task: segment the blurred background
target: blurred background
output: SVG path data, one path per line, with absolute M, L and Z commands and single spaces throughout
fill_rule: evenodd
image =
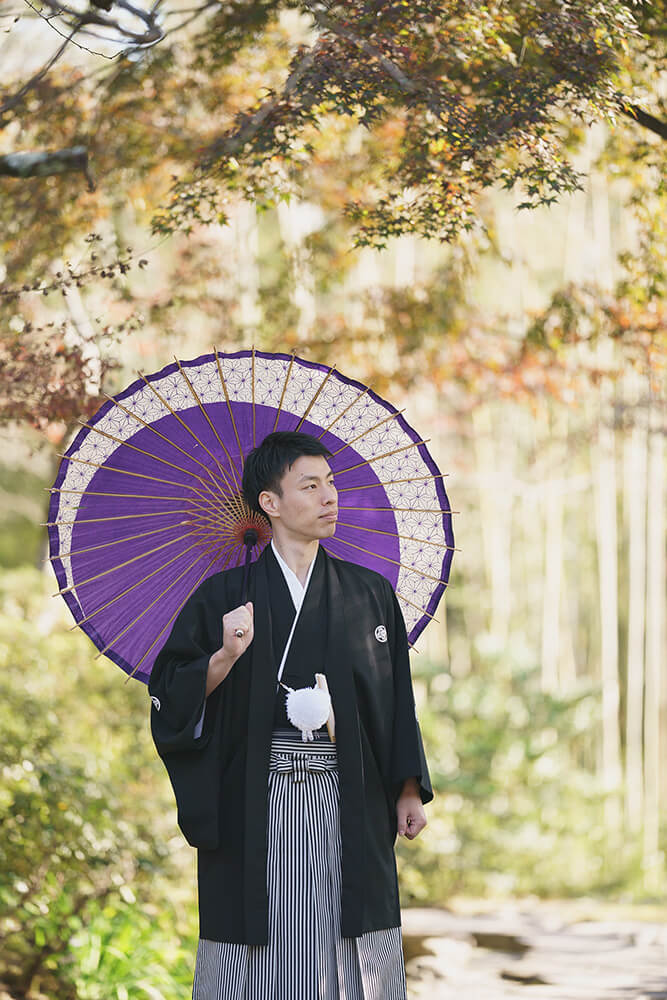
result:
M 37 15 L 18 2 L 2 11 L 4 84 L 0 154 L 88 145 L 94 190 L 83 172 L 0 178 L 1 374 L 0 527 L 0 762 L 0 997 L 171 1000 L 189 995 L 196 938 L 194 857 L 177 830 L 171 791 L 149 735 L 147 693 L 77 634 L 50 570 L 44 521 L 59 458 L 85 417 L 136 376 L 180 358 L 253 346 L 329 363 L 391 400 L 428 442 L 452 503 L 457 548 L 445 597 L 411 657 L 419 712 L 436 793 L 424 836 L 397 847 L 403 907 L 455 907 L 460 900 L 589 899 L 664 916 L 667 791 L 666 468 L 665 135 L 603 105 L 603 84 L 634 95 L 664 123 L 665 79 L 656 56 L 665 44 L 660 4 L 633 11 L 639 28 L 614 41 L 615 65 L 603 68 L 586 106 L 549 92 L 546 138 L 539 119 L 522 126 L 526 144 L 543 141 L 580 175 L 579 185 L 525 208 L 529 175 L 505 188 L 498 173 L 466 183 L 483 143 L 456 167 L 467 207 L 454 233 L 391 221 L 366 231 L 349 207 L 383 186 L 402 112 L 391 105 L 371 128 L 347 114 L 304 125 L 303 147 L 276 148 L 226 167 L 214 197 L 190 171 L 194 153 L 283 83 L 291 58 L 314 30 L 298 4 L 223 4 L 153 47 L 134 48 L 111 32 L 111 42 L 84 36 L 34 83 L 55 48 L 48 4 Z M 476 93 L 474 33 L 463 17 L 457 29 L 472 103 Z M 504 168 L 523 160 L 511 129 L 501 143 Z M 531 33 L 507 33 L 515 55 Z M 236 12 L 235 35 L 214 22 Z M 189 206 L 174 225 L 174 203 Z

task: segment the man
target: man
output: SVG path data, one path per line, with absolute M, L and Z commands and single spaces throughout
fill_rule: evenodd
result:
M 330 556 L 319 542 L 335 534 L 338 506 L 328 451 L 318 439 L 298 432 L 274 432 L 249 454 L 244 465 L 243 494 L 249 507 L 269 520 L 274 537 L 251 568 L 248 594 L 242 593 L 243 567 L 210 576 L 185 604 L 154 664 L 150 684 L 152 733 L 175 790 L 181 829 L 198 852 L 200 934 L 193 997 L 205 1000 L 405 1000 L 405 988 L 394 843 L 397 832 L 413 840 L 427 823 L 423 807 L 432 792 L 414 705 L 405 626 L 396 595 L 386 578 L 370 569 Z M 319 673 L 325 675 L 331 696 L 336 742 L 331 741 L 325 715 L 300 732 L 290 720 L 288 693 L 315 688 Z

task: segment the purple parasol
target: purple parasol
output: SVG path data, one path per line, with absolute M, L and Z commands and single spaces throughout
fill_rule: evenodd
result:
M 386 576 L 397 591 L 412 644 L 432 617 L 447 584 L 454 544 L 450 507 L 440 474 L 423 441 L 395 408 L 364 386 L 329 367 L 284 354 L 269 354 L 251 349 L 230 354 L 216 353 L 168 365 L 155 375 L 143 376 L 102 406 L 65 452 L 53 487 L 48 520 L 51 559 L 62 593 L 77 623 L 101 651 L 130 675 L 147 682 L 153 662 L 185 600 L 207 576 L 243 562 L 245 533 L 250 526 L 258 532 L 255 557 L 271 539 L 265 520 L 249 511 L 240 491 L 244 456 L 273 430 L 299 430 L 319 438 L 329 449 L 339 497 L 339 519 L 334 536 L 321 542 L 330 554 L 368 566 Z

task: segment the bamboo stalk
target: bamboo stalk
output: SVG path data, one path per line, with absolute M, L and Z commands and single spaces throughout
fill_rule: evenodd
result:
M 658 891 L 663 884 L 664 859 L 660 849 L 660 822 L 661 810 L 660 785 L 663 750 L 660 729 L 660 709 L 666 690 L 664 675 L 667 668 L 667 633 L 665 617 L 665 595 L 667 576 L 665 549 L 666 524 L 665 513 L 666 494 L 664 433 L 660 425 L 660 412 L 657 401 L 653 401 L 649 416 L 649 425 L 647 515 L 647 579 L 645 733 L 645 779 L 644 790 L 645 802 L 644 847 L 645 885 L 651 891 Z
M 602 692 L 602 772 L 603 785 L 607 793 L 606 819 L 612 829 L 618 829 L 620 817 L 617 797 L 621 782 L 621 766 L 619 720 L 620 701 L 618 633 L 618 608 L 617 587 L 618 581 L 616 492 L 615 431 L 608 423 L 609 409 L 609 388 L 604 386 L 601 391 L 602 412 L 598 424 L 598 441 L 593 443 L 592 464 L 594 472 L 594 485 L 598 563 L 598 586 L 601 629 L 600 661 Z
M 560 612 L 562 581 L 563 541 L 563 487 L 556 481 L 549 479 L 546 484 L 544 546 L 544 585 L 543 589 L 541 674 L 542 690 L 556 694 L 561 688 L 559 670 L 560 636 Z M 552 470 L 560 469 L 565 459 L 565 441 L 567 433 L 567 410 L 561 410 L 551 418 L 550 438 L 554 442 L 550 450 Z
M 646 596 L 646 512 L 647 438 L 646 427 L 636 422 L 625 442 L 625 460 L 624 481 L 628 530 L 628 633 L 626 671 L 626 761 L 625 806 L 627 827 L 636 835 L 642 828 L 644 774 L 643 770 L 644 678 L 644 651 Z M 638 413 L 639 380 L 627 376 L 625 382 L 637 391 L 633 393 L 634 413 Z

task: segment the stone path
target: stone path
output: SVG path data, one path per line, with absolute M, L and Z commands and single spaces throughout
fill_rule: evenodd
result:
M 461 912 L 439 909 L 409 909 L 403 911 L 403 931 L 410 1000 L 537 1000 L 667 1000 L 667 923 L 624 918 L 584 919 L 569 905 L 532 903 L 523 909 L 519 903 L 484 913 Z

